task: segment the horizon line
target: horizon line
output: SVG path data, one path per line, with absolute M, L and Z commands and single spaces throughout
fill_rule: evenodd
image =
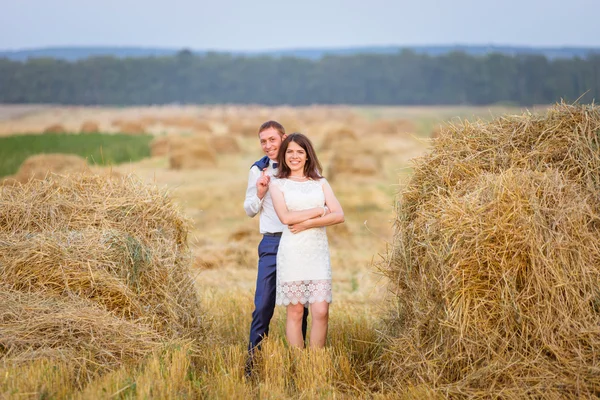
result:
M 246 50 L 232 49 L 196 48 L 185 46 L 181 46 L 177 47 L 173 46 L 131 45 L 53 45 L 33 47 L 9 48 L 0 48 L 0 52 L 17 52 L 54 49 L 140 49 L 171 50 L 176 51 L 185 50 L 206 52 L 229 53 L 254 53 L 267 52 L 290 51 L 319 50 L 323 51 L 330 50 L 370 48 L 394 48 L 431 47 L 479 47 L 500 48 L 504 47 L 526 49 L 600 49 L 600 45 L 591 46 L 579 45 L 526 45 L 487 43 L 451 43 L 447 44 L 437 43 L 431 44 L 389 44 L 355 45 L 325 46 L 321 47 L 315 46 L 288 47 L 284 48 L 279 47 L 258 49 L 244 49 Z

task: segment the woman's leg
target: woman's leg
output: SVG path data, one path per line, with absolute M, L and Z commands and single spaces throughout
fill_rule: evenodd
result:
M 325 345 L 328 327 L 328 318 L 329 302 L 324 301 L 311 304 L 311 311 L 312 317 L 310 337 L 310 348 L 321 348 Z
M 300 303 L 296 304 L 289 304 L 287 307 L 286 334 L 289 344 L 294 347 L 304 348 L 304 341 L 302 333 L 302 323 L 304 311 L 304 305 Z

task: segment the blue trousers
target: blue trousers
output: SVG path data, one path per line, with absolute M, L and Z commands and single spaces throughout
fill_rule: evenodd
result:
M 258 253 L 259 257 L 255 296 L 254 302 L 255 308 L 252 314 L 252 321 L 250 329 L 250 336 L 248 350 L 251 355 L 255 348 L 260 348 L 260 342 L 269 334 L 269 325 L 274 312 L 276 297 L 276 258 L 280 240 L 280 237 L 274 236 L 263 236 L 258 248 Z M 305 307 L 302 324 L 302 332 L 304 340 L 306 340 L 308 309 Z

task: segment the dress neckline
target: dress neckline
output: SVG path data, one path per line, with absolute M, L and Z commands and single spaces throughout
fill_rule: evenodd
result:
M 315 180 L 311 178 L 307 178 L 306 180 L 301 180 L 303 181 L 291 179 L 288 177 L 289 178 L 284 178 L 287 180 L 293 182 L 300 183 L 304 183 L 308 182 L 315 181 Z

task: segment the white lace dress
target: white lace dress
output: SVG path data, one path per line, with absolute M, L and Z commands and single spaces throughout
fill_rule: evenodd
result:
M 331 303 L 332 299 L 331 270 L 328 241 L 325 227 L 311 228 L 295 234 L 290 232 L 286 225 L 283 231 L 277 255 L 277 278 L 276 305 L 306 304 L 325 301 Z M 300 182 L 287 179 L 278 179 L 272 180 L 283 193 L 287 207 L 289 211 L 296 211 L 318 207 L 322 207 L 325 203 L 325 196 L 323 190 L 324 178 L 317 180 L 311 180 Z

